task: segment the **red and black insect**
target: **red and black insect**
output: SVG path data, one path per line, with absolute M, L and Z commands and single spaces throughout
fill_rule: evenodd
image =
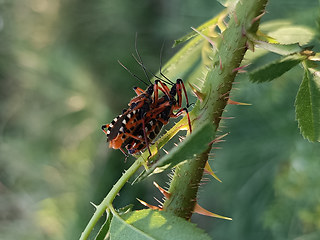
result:
M 162 97 L 158 98 L 157 94 L 158 90 L 154 92 L 155 97 L 150 107 L 148 113 L 147 111 L 144 117 L 144 121 L 135 129 L 134 136 L 141 136 L 146 135 L 146 141 L 140 141 L 135 138 L 130 137 L 124 142 L 124 146 L 128 151 L 129 154 L 135 154 L 144 149 L 148 147 L 151 142 L 156 138 L 160 131 L 162 127 L 168 123 L 170 118 L 175 118 L 180 116 L 183 112 L 187 113 L 189 128 L 190 132 L 192 131 L 191 124 L 187 108 L 189 104 L 184 85 L 182 80 L 178 78 L 177 82 L 172 85 L 170 90 L 167 85 L 161 81 L 157 80 L 155 86 L 160 83 L 165 93 Z M 186 97 L 187 107 L 182 108 L 182 89 L 184 92 Z
M 119 149 L 125 154 L 126 154 L 123 149 L 123 142 L 129 137 L 136 137 L 137 140 L 143 140 L 136 135 L 135 136 L 133 132 L 139 122 L 141 122 L 143 114 L 149 111 L 150 105 L 152 101 L 151 97 L 153 92 L 153 87 L 150 85 L 145 91 L 139 88 L 134 88 L 137 94 L 137 96 L 130 101 L 129 105 L 129 109 L 124 109 L 122 114 L 113 119 L 111 123 L 102 126 L 102 130 L 106 133 L 107 137 L 107 142 L 109 142 L 109 148 Z
M 152 75 L 157 79 L 154 84 L 150 80 L 139 53 L 136 48 L 138 59 L 134 56 L 135 60 L 139 63 L 148 79 L 150 84 L 145 91 L 137 87 L 133 88 L 137 95 L 129 103 L 129 108 L 125 110 L 109 124 L 102 126 L 102 130 L 106 133 L 110 148 L 119 149 L 127 156 L 124 150 L 125 148 L 129 154 L 136 154 L 147 148 L 151 156 L 151 152 L 149 146 L 159 133 L 162 127 L 168 123 L 170 118 L 174 118 L 180 116 L 183 112 L 187 113 L 190 132 L 191 132 L 191 123 L 188 112 L 189 103 L 185 87 L 182 80 L 178 79 L 176 83 L 174 83 L 162 74 L 160 66 L 160 75 L 165 78 L 163 79 L 155 75 Z M 187 106 L 182 109 L 182 90 L 184 93 Z M 144 83 L 148 84 L 134 74 L 119 62 L 129 73 Z M 166 83 L 172 86 L 170 90 L 166 84 Z M 159 92 L 164 94 L 159 98 Z

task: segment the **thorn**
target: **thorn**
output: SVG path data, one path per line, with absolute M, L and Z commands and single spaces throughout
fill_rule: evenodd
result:
M 197 78 L 197 79 L 200 83 L 204 84 L 204 80 L 201 78 Z M 196 84 L 195 86 L 197 87 Z
M 246 43 L 246 45 L 247 49 L 252 50 L 250 51 L 255 52 L 255 47 L 254 42 L 248 39 Z
M 232 220 L 232 218 L 226 217 L 210 212 L 203 208 L 197 203 L 196 204 L 194 209 L 194 213 L 196 213 L 207 216 L 219 218 L 227 220 Z
M 215 140 L 214 139 L 212 143 L 216 142 L 215 141 L 216 140 L 220 140 L 229 134 L 229 133 L 230 132 L 226 133 L 215 138 Z
M 97 205 L 92 202 L 89 203 L 97 209 L 98 207 L 98 205 Z
M 185 138 L 186 137 L 180 136 L 178 136 L 180 142 L 182 142 Z
M 248 65 L 239 66 L 241 67 L 235 68 L 231 71 L 233 72 L 236 72 L 240 70 L 242 70 L 250 65 L 251 64 L 246 64 Z M 244 72 L 246 72 L 245 70 Z
M 190 83 L 189 84 L 189 85 L 192 90 L 192 91 L 198 99 L 202 102 L 203 102 L 204 97 L 204 93 L 203 95 L 200 91 L 198 91 L 194 85 Z
M 153 182 L 154 185 L 157 189 L 158 187 L 158 189 L 163 195 L 166 199 L 169 199 L 171 195 L 170 193 L 161 187 L 155 182 Z
M 203 37 L 211 44 L 215 51 L 216 49 L 217 51 L 217 47 L 216 47 L 214 42 L 208 37 L 203 34 L 196 29 L 192 27 L 190 28 L 193 30 Z
M 236 13 L 237 12 L 233 12 L 233 16 L 236 24 L 240 23 L 238 21 L 238 19 Z
M 162 202 L 155 197 L 153 198 L 159 203 L 158 207 L 159 206 L 160 209 L 163 204 Z
M 228 24 L 224 18 L 223 21 L 223 22 L 226 27 L 228 27 Z
M 209 174 L 217 180 L 217 181 L 222 182 L 216 175 L 213 171 L 211 167 L 207 161 L 204 169 L 205 172 Z
M 208 178 L 202 178 L 201 180 L 202 184 L 203 184 L 210 181 L 210 179 Z
M 229 98 L 227 103 L 233 105 L 251 105 L 253 104 L 238 102 L 234 101 L 230 99 Z
M 225 141 L 227 140 L 218 140 L 214 141 L 214 143 L 226 142 Z
M 242 36 L 246 36 L 246 30 L 243 25 L 241 31 L 242 32 Z
M 266 11 L 263 11 L 261 14 L 256 17 L 252 19 L 251 24 L 255 23 L 257 21 L 263 16 L 266 14 Z
M 221 56 L 219 56 L 219 60 L 220 70 L 222 71 L 223 70 L 222 63 Z
M 151 205 L 145 202 L 144 201 L 137 198 L 136 198 L 141 204 L 151 209 L 156 210 L 162 210 L 162 209 L 156 206 Z
M 234 119 L 236 117 L 218 117 L 221 119 L 226 119 L 224 120 L 230 119 Z
M 166 151 L 163 147 L 162 150 L 167 154 L 170 152 Z

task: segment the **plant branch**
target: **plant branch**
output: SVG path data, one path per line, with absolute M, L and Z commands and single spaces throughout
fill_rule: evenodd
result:
M 237 5 L 233 11 L 229 12 L 230 21 L 228 23 L 228 28 L 221 34 L 221 41 L 217 49 L 212 66 L 207 75 L 201 93 L 204 97 L 202 102 L 198 101 L 195 107 L 191 113 L 195 116 L 199 116 L 193 123 L 194 128 L 209 120 L 214 124 L 216 131 L 218 128 L 222 114 L 227 103 L 232 86 L 234 80 L 241 62 L 247 50 L 247 42 L 248 40 L 247 33 L 255 34 L 258 28 L 260 16 L 264 11 L 267 0 L 247 0 L 245 1 L 238 1 Z M 167 211 L 171 212 L 178 216 L 186 219 L 190 219 L 196 202 L 197 192 L 203 173 L 203 169 L 208 158 L 208 154 L 211 149 L 211 144 L 206 151 L 183 164 L 177 167 L 169 188 L 170 198 L 165 201 L 163 208 Z
M 102 215 L 103 215 L 107 208 L 109 208 L 113 211 L 112 203 L 118 193 L 124 185 L 135 172 L 143 165 L 144 162 L 141 157 L 134 162 L 128 170 L 124 172 L 122 176 L 113 187 L 108 194 L 104 199 L 96 208 L 96 210 L 94 214 L 87 225 L 85 229 L 82 233 L 80 239 L 81 240 L 87 240 L 94 227 Z

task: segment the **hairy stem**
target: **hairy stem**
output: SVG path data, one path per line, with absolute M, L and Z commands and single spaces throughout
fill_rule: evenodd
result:
M 107 208 L 109 208 L 114 211 L 113 206 L 112 208 L 112 203 L 115 198 L 120 190 L 133 174 L 141 167 L 144 162 L 143 161 L 136 160 L 128 170 L 124 172 L 122 176 L 113 187 L 108 194 L 104 199 L 96 208 L 96 210 L 94 214 L 87 225 L 80 238 L 80 240 L 83 240 L 88 239 L 89 236 L 94 227 L 102 215 L 103 215 Z
M 247 33 L 255 34 L 258 28 L 260 16 L 264 11 L 267 0 L 246 0 L 237 2 L 235 10 L 229 13 L 230 20 L 228 23 L 228 28 L 221 34 L 221 42 L 217 49 L 217 53 L 213 60 L 213 64 L 206 77 L 202 92 L 204 98 L 202 102 L 198 101 L 192 112 L 192 116 L 198 116 L 193 125 L 195 129 L 204 122 L 209 120 L 212 121 L 217 130 L 221 117 L 228 100 L 229 94 L 232 88 L 233 82 L 237 73 L 236 69 L 239 67 L 247 49 Z M 170 185 L 169 191 L 171 194 L 170 198 L 165 201 L 163 209 L 173 213 L 177 216 L 187 219 L 191 217 L 196 201 L 198 187 L 203 174 L 203 169 L 208 158 L 208 154 L 211 149 L 210 145 L 205 152 L 197 156 L 176 168 L 176 170 Z

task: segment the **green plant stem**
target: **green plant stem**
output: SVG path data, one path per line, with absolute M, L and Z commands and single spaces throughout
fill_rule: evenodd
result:
M 190 219 L 196 202 L 196 197 L 193 198 L 189 196 L 196 196 L 198 187 L 203 175 L 203 169 L 206 163 L 211 147 L 209 147 L 206 151 L 195 158 L 195 161 L 191 160 L 188 161 L 184 164 L 177 166 L 175 170 L 174 178 L 170 186 L 169 193 L 178 193 L 180 194 L 175 194 L 171 197 L 165 202 L 164 209 L 178 216 L 186 219 Z M 181 184 L 174 184 L 174 182 L 180 177 L 188 181 Z M 198 169 L 198 171 L 189 171 L 189 169 Z
M 122 176 L 113 187 L 108 194 L 104 199 L 96 208 L 96 210 L 94 214 L 87 225 L 85 229 L 82 233 L 80 239 L 81 240 L 85 240 L 88 238 L 94 227 L 107 208 L 109 208 L 113 211 L 112 203 L 118 193 L 124 185 L 135 172 L 143 165 L 144 162 L 141 157 L 134 162 L 128 170 L 124 172 Z
M 202 102 L 198 101 L 195 107 L 191 113 L 195 116 L 199 116 L 194 122 L 193 126 L 196 128 L 206 121 L 212 121 L 217 130 L 221 117 L 228 100 L 229 94 L 232 88 L 233 82 L 237 73 L 237 68 L 239 67 L 247 49 L 247 44 L 248 38 L 245 33 L 255 34 L 258 28 L 260 16 L 264 11 L 267 0 L 247 0 L 245 1 L 239 1 L 233 12 L 229 13 L 230 19 L 228 23 L 228 27 L 222 34 L 221 41 L 214 59 L 212 68 L 208 73 L 202 91 L 204 98 Z M 171 180 L 169 191 L 171 195 L 164 203 L 164 210 L 171 212 L 177 216 L 182 217 L 186 219 L 190 219 L 196 202 L 197 192 L 203 173 L 203 169 L 208 158 L 208 154 L 211 149 L 210 145 L 205 152 L 197 156 L 176 168 L 172 181 Z

